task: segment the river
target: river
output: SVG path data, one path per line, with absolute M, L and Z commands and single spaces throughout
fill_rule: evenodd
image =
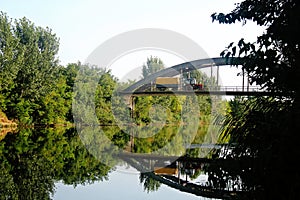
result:
M 148 192 L 140 182 L 140 173 L 132 167 L 128 168 L 123 166 L 117 166 L 115 171 L 111 172 L 109 175 L 109 180 L 101 182 L 96 182 L 90 185 L 80 185 L 75 188 L 69 185 L 66 185 L 61 182 L 56 183 L 56 191 L 54 195 L 54 199 L 60 200 L 61 199 L 70 199 L 74 200 L 89 199 L 89 200 L 104 199 L 116 200 L 123 199 L 146 199 L 150 200 L 167 199 L 180 200 L 184 199 L 187 200 L 191 200 L 208 199 L 201 197 L 195 195 L 179 191 L 162 184 L 156 191 Z
M 123 147 L 121 151 L 108 150 L 108 145 L 100 142 L 94 134 L 91 141 L 86 139 L 92 137 L 87 133 L 96 128 L 89 127 L 89 131 L 80 137 L 74 128 L 67 129 L 63 128 L 22 129 L 16 132 L 8 132 L 0 141 L 0 187 L 1 199 L 112 199 L 183 199 L 187 200 L 198 199 L 221 199 L 242 198 L 250 192 L 252 187 L 243 183 L 236 168 L 234 169 L 235 175 L 229 174 L 229 166 L 236 166 L 233 161 L 226 159 L 213 160 L 207 157 L 200 157 L 211 145 L 197 145 L 204 148 L 202 153 L 195 143 L 190 150 L 185 149 L 185 154 L 180 156 L 168 155 L 171 151 L 165 151 L 161 154 L 147 153 L 142 153 L 149 143 L 135 140 L 134 152 L 123 151 L 131 141 L 130 137 L 123 138 L 119 135 L 115 143 Z M 105 153 L 98 154 L 103 148 Z M 183 149 L 176 147 L 176 152 Z M 108 129 L 109 134 L 113 130 Z M 87 141 L 92 142 L 87 145 Z M 93 149 L 97 149 L 95 154 Z

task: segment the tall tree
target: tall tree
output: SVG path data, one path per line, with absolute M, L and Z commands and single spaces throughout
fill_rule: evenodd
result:
M 37 27 L 32 22 L 25 18 L 20 19 L 13 22 L 6 14 L 2 13 L 0 15 L 0 24 L 1 28 L 0 35 L 0 69 L 1 73 L 0 80 L 1 87 L 0 92 L 1 92 L 0 99 L 6 105 L 1 107 L 7 111 L 8 116 L 15 118 L 26 119 L 23 121 L 34 121 L 35 115 L 34 111 L 38 110 L 40 106 L 41 98 L 49 93 L 55 85 L 57 79 L 58 61 L 57 54 L 59 46 L 59 41 L 55 34 L 48 28 Z
M 21 65 L 22 55 L 18 53 L 17 49 L 18 47 L 18 41 L 13 32 L 12 29 L 11 19 L 8 16 L 1 12 L 0 15 L 0 109 L 5 110 L 8 102 L 7 98 L 11 93 L 15 85 L 14 81 L 18 72 L 17 68 Z
M 222 52 L 222 55 L 229 57 L 230 56 L 240 56 L 246 58 L 243 67 L 249 74 L 251 83 L 255 82 L 260 85 L 272 91 L 284 91 L 288 93 L 294 94 L 295 92 L 299 93 L 300 85 L 296 83 L 300 75 L 300 52 L 299 48 L 300 42 L 299 34 L 300 18 L 299 14 L 300 8 L 300 3 L 296 0 L 266 0 L 260 1 L 250 0 L 246 0 L 236 5 L 238 6 L 231 12 L 227 14 L 219 13 L 220 14 L 214 13 L 212 16 L 213 21 L 216 20 L 220 23 L 230 24 L 241 20 L 244 24 L 248 21 L 254 21 L 260 26 L 266 27 L 266 31 L 262 35 L 258 37 L 255 43 L 246 42 L 243 38 L 238 41 L 236 46 L 233 42 L 228 46 L 226 50 Z
M 298 147 L 300 123 L 300 97 L 299 92 L 300 86 L 297 82 L 300 76 L 300 52 L 299 48 L 300 42 L 299 33 L 300 17 L 298 13 L 300 12 L 300 3 L 296 0 L 265 0 L 261 1 L 245 0 L 237 5 L 233 11 L 227 14 L 220 13 L 212 15 L 212 19 L 222 23 L 229 24 L 241 21 L 245 24 L 248 20 L 256 22 L 260 26 L 266 27 L 266 31 L 262 35 L 257 37 L 257 41 L 253 43 L 247 42 L 242 38 L 236 44 L 232 43 L 220 54 L 226 57 L 235 56 L 244 57 L 243 69 L 249 74 L 251 83 L 256 83 L 271 91 L 286 93 L 279 98 L 256 98 L 244 100 L 239 100 L 240 106 L 238 110 L 234 109 L 227 115 L 223 132 L 225 136 L 230 136 L 230 142 L 238 145 L 230 154 L 230 156 L 243 161 L 251 160 L 252 166 L 246 165 L 240 169 L 246 171 L 249 176 L 246 181 L 255 182 L 256 192 L 262 192 L 259 197 L 254 199 L 296 199 L 299 195 L 298 189 L 299 185 L 299 172 L 298 167 L 295 163 L 300 154 Z M 280 191 L 286 191 L 284 194 Z M 288 179 L 285 177 L 293 177 Z
M 142 74 L 143 78 L 145 78 L 150 75 L 165 68 L 165 66 L 163 62 L 160 58 L 151 56 L 150 58 L 147 58 L 147 61 L 145 65 L 144 63 L 142 70 Z
M 47 28 L 37 27 L 31 22 L 28 19 L 24 18 L 14 22 L 16 23 L 13 28 L 14 34 L 18 40 L 18 51 L 23 55 L 23 59 L 21 65 L 18 69 L 17 77 L 15 81 L 17 85 L 15 92 L 17 93 L 20 98 L 32 99 L 36 99 L 45 94 L 51 89 L 51 85 L 58 66 L 58 60 L 56 55 L 58 51 L 59 46 L 58 39 L 51 31 L 51 29 Z

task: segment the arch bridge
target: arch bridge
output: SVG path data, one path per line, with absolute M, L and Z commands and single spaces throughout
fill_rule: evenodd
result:
M 195 70 L 204 69 L 210 69 L 210 77 L 213 77 L 213 67 L 217 67 L 217 73 L 215 78 L 218 86 L 219 82 L 219 66 L 239 65 L 243 65 L 245 59 L 241 58 L 237 58 L 233 57 L 229 58 L 215 57 L 217 58 L 213 58 L 201 59 L 183 63 L 164 69 L 152 74 L 145 78 L 138 81 L 120 92 L 120 94 L 134 96 L 144 96 L 153 95 L 151 96 L 160 95 L 175 95 L 173 91 L 146 91 L 150 84 L 154 82 L 158 77 L 172 77 L 188 72 Z M 261 90 L 259 86 L 249 86 L 249 84 L 245 85 L 245 78 L 244 73 L 241 74 L 243 75 L 242 82 L 242 86 L 220 86 L 208 87 L 207 89 L 187 91 L 188 90 L 181 90 L 175 91 L 176 95 L 187 95 L 191 94 L 195 95 L 203 95 L 207 94 L 214 95 L 234 95 L 241 96 L 268 95 L 266 96 L 274 95 L 278 95 L 269 91 Z

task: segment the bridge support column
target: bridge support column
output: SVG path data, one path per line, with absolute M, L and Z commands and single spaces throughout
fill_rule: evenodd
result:
M 249 75 L 247 73 L 247 92 L 249 92 Z
M 130 95 L 124 95 L 124 100 L 126 103 L 132 123 L 134 122 L 134 112 L 135 108 L 134 97 L 129 94 Z M 132 153 L 134 146 L 134 130 L 135 130 L 133 126 L 131 127 L 130 127 L 129 131 L 131 132 L 127 134 L 130 134 L 130 143 L 129 141 L 130 150 Z
M 217 86 L 219 86 L 219 66 L 217 66 Z
M 213 89 L 212 90 L 213 83 L 213 79 L 212 81 L 213 73 L 213 66 L 211 62 L 210 73 L 210 87 L 212 91 Z
M 244 69 L 242 69 L 242 90 L 244 93 Z
M 135 107 L 134 100 L 134 96 L 130 96 L 130 109 L 131 107 L 130 112 L 131 110 L 130 115 L 130 116 L 133 122 L 134 120 L 134 111 Z M 130 130 L 130 151 L 133 152 L 134 146 L 134 127 L 131 127 Z

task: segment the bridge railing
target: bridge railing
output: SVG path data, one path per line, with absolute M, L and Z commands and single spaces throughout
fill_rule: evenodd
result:
M 265 91 L 266 90 L 262 90 L 260 86 L 216 86 L 214 87 L 208 87 L 208 90 L 211 91 L 225 91 L 223 92 L 230 91 L 235 91 L 240 92 L 244 91 L 255 92 Z

